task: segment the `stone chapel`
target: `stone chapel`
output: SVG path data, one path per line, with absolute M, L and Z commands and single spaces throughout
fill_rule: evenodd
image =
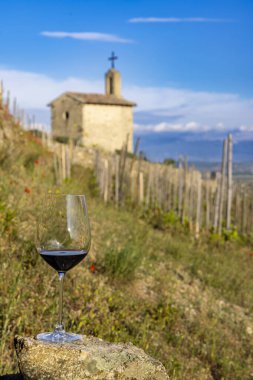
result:
M 128 141 L 128 151 L 132 153 L 133 147 L 133 108 L 136 104 L 121 97 L 121 73 L 115 69 L 114 62 L 117 58 L 112 52 L 111 61 L 111 68 L 105 73 L 105 94 L 70 92 L 65 92 L 55 99 L 48 105 L 51 107 L 51 122 L 53 137 L 63 139 L 71 139 L 74 143 L 89 147 L 98 147 L 113 152 L 117 149 L 121 149 L 123 145 Z

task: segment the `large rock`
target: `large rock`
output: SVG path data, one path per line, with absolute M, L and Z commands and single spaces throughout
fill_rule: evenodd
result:
M 61 344 L 41 342 L 32 338 L 24 337 L 15 337 L 15 344 L 20 370 L 26 380 L 83 380 L 103 380 L 163 380 L 170 379 L 161 363 L 144 353 L 144 351 L 131 344 L 116 344 L 108 343 L 100 339 L 92 337 L 82 336 L 82 340 L 72 343 L 65 343 Z

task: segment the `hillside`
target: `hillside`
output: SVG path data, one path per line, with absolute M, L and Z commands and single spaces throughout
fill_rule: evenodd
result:
M 128 208 L 118 209 L 109 204 L 105 206 L 100 200 L 92 171 L 77 165 L 73 167 L 71 179 L 66 179 L 61 186 L 56 186 L 52 154 L 43 148 L 40 141 L 14 124 L 11 118 L 1 116 L 0 129 L 6 132 L 0 150 L 0 226 L 1 234 L 0 255 L 1 265 L 0 282 L 1 374 L 15 373 L 17 369 L 13 347 L 14 334 L 31 335 L 52 329 L 57 317 L 57 276 L 40 258 L 34 247 L 35 224 L 39 207 L 43 201 L 44 194 L 49 191 L 87 193 L 92 230 L 92 249 L 86 260 L 66 275 L 64 302 L 64 317 L 66 329 L 94 335 L 114 342 L 130 341 L 161 361 L 166 367 L 172 379 L 216 379 L 253 379 L 253 320 L 252 316 L 253 294 L 252 257 L 253 248 L 251 240 L 226 241 L 215 236 L 204 235 L 197 241 L 190 236 L 188 230 L 172 220 L 162 227 L 156 222 L 159 218 L 158 211 Z

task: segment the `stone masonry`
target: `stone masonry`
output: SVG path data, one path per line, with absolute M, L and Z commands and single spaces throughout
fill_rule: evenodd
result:
M 106 151 L 111 152 L 121 148 L 128 140 L 128 151 L 133 152 L 133 108 L 136 104 L 125 99 L 121 95 L 121 79 L 120 72 L 112 68 L 105 73 L 105 94 L 67 92 L 61 95 L 50 103 L 51 111 L 51 122 L 53 137 L 72 140 L 75 144 L 87 147 L 101 148 Z

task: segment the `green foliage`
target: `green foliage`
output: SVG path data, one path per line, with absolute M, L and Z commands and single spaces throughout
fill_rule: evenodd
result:
M 241 238 L 235 226 L 232 226 L 229 230 L 225 229 L 223 229 L 222 234 L 225 240 L 228 241 L 241 241 Z
M 141 150 L 139 153 L 139 157 L 143 160 L 145 161 L 149 161 L 147 154 L 143 151 Z
M 3 234 L 14 230 L 16 226 L 15 227 L 16 210 L 12 209 L 11 208 L 7 206 L 5 202 L 0 202 L 0 233 Z
M 126 157 L 130 158 L 134 159 L 133 158 L 137 159 L 140 158 L 145 161 L 149 161 L 145 152 L 144 151 L 140 151 L 138 156 L 138 154 L 134 155 L 136 154 L 132 153 L 127 151 L 126 153 Z M 122 153 L 122 149 L 116 149 L 115 152 L 119 155 L 123 154 Z
M 90 174 L 88 181 L 88 186 L 89 194 L 93 197 L 98 197 L 99 195 L 99 188 L 98 183 L 94 172 L 93 170 Z
M 166 158 L 163 160 L 163 164 L 169 166 L 174 166 L 176 165 L 176 161 L 174 159 L 170 158 Z
M 55 136 L 54 139 L 55 141 L 63 144 L 68 144 L 70 140 L 69 137 L 63 136 Z
M 41 139 L 42 137 L 42 131 L 37 129 L 31 129 L 29 132 L 30 134 L 37 137 Z
M 121 249 L 112 248 L 108 248 L 105 252 L 104 256 L 102 258 L 101 266 L 103 271 L 110 277 L 113 279 L 120 279 L 125 281 L 129 281 L 133 279 L 137 270 L 140 265 L 142 261 L 143 255 L 141 251 L 139 246 L 136 246 L 133 242 L 127 244 Z
M 38 152 L 31 152 L 25 155 L 23 160 L 23 164 L 25 168 L 32 171 L 34 169 L 34 165 L 35 161 L 39 159 L 40 155 L 40 153 Z
M 139 157 L 135 155 L 135 154 L 128 151 L 127 150 L 126 155 L 128 158 L 136 158 Z M 117 155 L 121 155 L 122 153 L 122 149 L 116 149 L 115 151 Z
M 234 226 L 230 226 L 232 227 L 228 230 L 224 227 L 223 227 L 221 235 L 211 230 L 210 233 L 210 237 L 209 235 L 210 242 L 222 245 L 223 244 L 227 241 L 236 242 L 242 242 L 244 238 L 241 236 L 239 234 L 236 227 Z
M 165 212 L 158 207 L 155 207 L 144 210 L 142 217 L 154 228 L 163 231 L 175 228 L 179 230 L 184 229 L 185 231 L 189 230 L 189 225 L 187 222 L 182 226 L 180 219 L 173 210 L 169 211 L 170 212 Z
M 178 224 L 179 222 L 179 218 L 173 210 L 172 210 L 168 212 L 165 212 L 163 215 L 163 221 L 165 226 L 174 225 Z

